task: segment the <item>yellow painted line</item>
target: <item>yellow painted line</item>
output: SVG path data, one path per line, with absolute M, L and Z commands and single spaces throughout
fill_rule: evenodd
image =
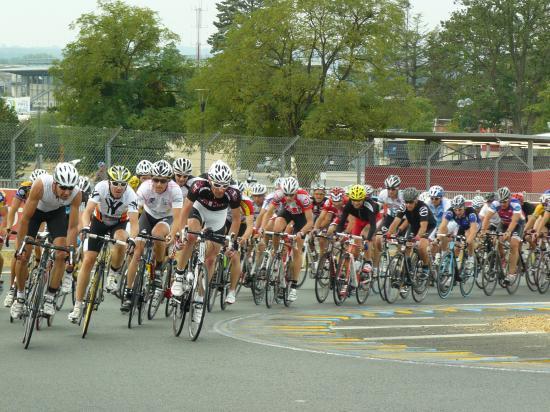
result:
M 403 310 L 395 310 L 395 313 L 402 314 L 407 314 L 405 315 L 412 314 L 413 314 L 413 311 L 411 310 L 407 310 L 401 309 Z
M 539 307 L 541 308 L 536 308 L 536 310 L 543 311 L 550 311 L 550 307 Z
M 327 330 L 328 328 L 324 326 L 274 326 L 271 328 L 275 329 L 280 330 Z
M 360 315 L 368 317 L 376 317 L 377 315 L 378 314 L 368 311 L 364 311 L 360 312 Z
M 452 307 L 449 307 L 440 309 L 442 311 L 448 313 L 455 313 L 459 311 L 456 308 Z

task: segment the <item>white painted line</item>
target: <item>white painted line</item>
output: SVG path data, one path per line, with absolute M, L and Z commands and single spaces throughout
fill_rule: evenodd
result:
M 468 337 L 483 337 L 506 336 L 514 336 L 537 335 L 544 335 L 549 333 L 542 331 L 524 332 L 518 331 L 520 332 L 506 332 L 484 333 L 456 334 L 432 335 L 401 336 L 381 337 L 374 337 L 364 338 L 361 340 L 368 341 L 378 341 L 401 340 L 417 340 L 449 338 Z
M 546 301 L 534 301 L 532 302 L 520 302 L 498 303 L 480 303 L 476 304 L 470 303 L 443 305 L 435 305 L 431 307 L 445 307 L 476 306 L 513 306 L 536 305 L 550 305 L 550 302 Z
M 409 328 L 422 328 L 435 327 L 433 328 L 442 327 L 462 327 L 481 326 L 485 326 L 490 325 L 487 323 L 470 323 L 466 324 L 436 324 L 414 325 L 396 325 L 370 326 L 333 326 L 329 329 L 336 330 L 360 330 L 383 329 Z
M 418 320 L 427 319 L 425 320 L 435 319 L 435 317 L 389 317 L 379 316 L 373 317 L 365 316 L 367 317 L 360 319 L 363 320 L 371 320 L 375 321 L 390 320 Z M 355 320 L 357 319 L 352 319 Z

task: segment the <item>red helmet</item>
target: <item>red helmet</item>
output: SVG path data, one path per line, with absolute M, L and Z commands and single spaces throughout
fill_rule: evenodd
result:
M 345 195 L 345 191 L 343 188 L 339 187 L 335 187 L 331 189 L 330 194 L 330 199 L 335 202 L 337 202 L 342 201 Z
M 523 204 L 524 200 L 524 194 L 519 192 L 517 193 L 512 194 L 511 198 L 519 200 L 519 202 Z

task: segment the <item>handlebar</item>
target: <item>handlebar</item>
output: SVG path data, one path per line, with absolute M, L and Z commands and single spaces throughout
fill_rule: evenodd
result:
M 88 237 L 95 239 L 102 240 L 102 241 L 114 244 L 122 245 L 123 246 L 127 246 L 127 243 L 121 240 L 119 240 L 112 238 L 108 235 L 102 236 L 90 233 L 88 233 Z
M 204 230 L 199 232 L 191 231 L 186 227 L 182 231 L 182 238 L 187 238 L 187 235 L 190 234 L 197 236 L 202 239 L 210 241 L 224 245 L 227 242 L 231 243 L 235 238 L 235 234 L 227 235 L 222 235 L 214 232 L 210 230 Z
M 74 255 L 74 246 L 65 247 L 61 246 L 57 246 L 50 243 L 45 239 L 39 240 L 34 240 L 32 237 L 26 236 L 20 248 L 17 253 L 17 255 L 21 255 L 23 253 L 25 246 L 29 244 L 31 245 L 38 246 L 44 249 L 49 249 L 64 252 L 69 254 L 69 265 L 73 265 Z

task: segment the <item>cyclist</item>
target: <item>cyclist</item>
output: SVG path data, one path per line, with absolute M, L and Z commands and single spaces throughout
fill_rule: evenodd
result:
M 402 233 L 408 228 L 408 233 L 413 236 L 418 243 L 419 255 L 423 262 L 423 270 L 424 276 L 429 277 L 429 255 L 428 253 L 429 241 L 426 236 L 433 232 L 437 226 L 437 222 L 428 205 L 418 199 L 418 191 L 414 188 L 408 188 L 403 191 L 403 199 L 405 204 L 396 216 L 389 229 L 386 235 L 388 238 L 399 229 Z
M 343 188 L 339 187 L 335 187 L 330 190 L 329 195 L 323 206 L 321 213 L 314 226 L 314 230 L 318 232 L 323 229 L 328 228 L 327 234 L 331 234 L 334 233 L 338 224 L 341 220 L 345 204 L 347 204 L 349 199 L 347 197 Z M 324 239 L 320 239 L 320 243 L 326 240 Z
M 191 175 L 192 170 L 192 166 L 191 161 L 185 158 L 177 158 L 172 165 L 174 172 L 174 180 L 180 187 L 182 191 L 184 201 L 190 188 L 194 182 L 197 178 Z
M 447 234 L 451 233 L 457 236 L 465 236 L 468 250 L 468 258 L 466 262 L 466 268 L 469 272 L 473 269 L 475 256 L 475 241 L 480 225 L 479 219 L 473 207 L 465 207 L 465 198 L 461 195 L 456 195 L 451 202 L 451 208 L 446 212 L 442 221 L 438 229 L 438 234 Z M 447 251 L 448 247 L 448 238 L 442 237 L 440 240 L 442 250 Z M 451 278 L 447 279 L 450 283 Z
M 509 283 L 513 283 L 516 278 L 516 272 L 517 264 L 525 223 L 525 219 L 519 201 L 511 198 L 511 193 L 508 187 L 503 187 L 498 189 L 497 194 L 499 201 L 494 201 L 491 205 L 491 209 L 484 218 L 482 228 L 482 234 L 486 232 L 489 227 L 491 221 L 491 217 L 496 213 L 500 218 L 501 222 L 498 229 L 500 232 L 504 232 L 503 241 L 510 240 L 509 272 L 507 274 L 505 280 Z M 503 250 L 501 250 L 501 256 L 504 255 Z
M 483 225 L 484 217 L 491 212 L 492 216 L 491 216 L 489 225 L 488 229 L 492 232 L 495 232 L 500 224 L 500 218 L 497 213 L 493 214 L 491 210 L 491 205 L 496 199 L 496 194 L 493 192 L 489 192 L 484 195 L 485 203 L 478 214 Z
M 212 164 L 207 173 L 208 180 L 198 180 L 194 182 L 186 198 L 181 215 L 182 227 L 188 227 L 190 231 L 198 232 L 205 228 L 217 234 L 223 235 L 227 232 L 225 225 L 227 214 L 227 209 L 230 208 L 232 222 L 228 232 L 235 235 L 238 231 L 241 223 L 240 215 L 241 195 L 238 189 L 230 186 L 232 175 L 231 169 L 225 162 L 218 160 Z M 171 289 L 172 294 L 177 297 L 182 296 L 186 287 L 183 282 L 192 280 L 185 278 L 185 271 L 197 240 L 197 235 L 188 234 L 187 239 L 177 256 L 177 265 L 175 273 L 175 279 Z M 218 243 L 208 241 L 205 260 L 209 281 L 213 275 L 216 257 L 222 246 Z M 202 315 L 202 306 L 197 306 L 196 319 L 200 319 Z M 226 255 L 230 258 L 235 254 L 235 250 L 228 250 Z M 188 276 L 192 276 L 191 271 Z
M 20 250 L 26 235 L 35 238 L 41 224 L 45 221 L 48 226 L 48 230 L 55 246 L 64 247 L 76 244 L 78 225 L 78 212 L 82 196 L 81 191 L 77 188 L 79 175 L 75 167 L 69 163 L 59 163 L 55 168 L 53 175 L 43 174 L 39 176 L 33 184 L 24 207 L 17 235 L 16 250 Z M 21 315 L 25 299 L 25 284 L 27 276 L 26 270 L 27 262 L 31 254 L 31 245 L 27 245 L 23 253 L 17 257 L 16 270 L 17 294 L 17 300 L 11 307 L 11 316 L 18 319 Z M 45 297 L 43 310 L 46 315 L 53 316 L 55 312 L 54 298 L 59 288 L 65 265 L 66 253 L 56 252 L 49 285 Z M 65 205 L 70 205 L 70 213 L 67 217 Z
M 137 190 L 141 182 L 139 178 L 138 177 L 134 175 L 129 179 L 128 184 L 134 191 L 138 191 Z
M 154 163 L 151 171 L 152 177 L 141 184 L 137 192 L 138 206 L 142 205 L 144 210 L 139 219 L 139 232 L 172 241 L 176 238 L 176 234 L 181 230 L 181 210 L 183 203 L 181 188 L 172 180 L 173 172 L 172 166 L 163 159 Z M 131 306 L 132 289 L 139 261 L 144 250 L 144 242 L 139 240 L 139 236 L 134 239 L 127 239 L 130 247 L 135 244 L 133 256 L 128 266 L 127 277 L 127 287 L 125 291 L 125 297 L 120 309 L 123 312 L 128 312 Z M 161 275 L 160 270 L 164 261 L 167 243 L 163 241 L 154 241 L 155 275 L 155 282 L 159 282 Z
M 430 200 L 427 204 L 436 220 L 438 226 L 440 225 L 446 212 L 451 208 L 450 201 L 445 195 L 445 190 L 440 186 L 436 185 L 429 188 L 429 192 Z
M 293 177 L 288 177 L 282 182 L 281 189 L 276 191 L 272 201 L 266 212 L 266 217 L 270 216 L 279 208 L 273 227 L 273 231 L 278 232 L 283 232 L 292 221 L 293 225 L 293 233 L 297 235 L 293 253 L 291 289 L 289 293 L 288 300 L 292 302 L 296 300 L 297 296 L 296 287 L 302 264 L 302 253 L 305 234 L 309 232 L 313 227 L 312 201 L 307 191 L 300 189 L 298 181 Z M 278 247 L 279 239 L 275 238 L 273 244 L 275 251 Z M 262 229 L 265 229 L 267 219 L 264 219 Z
M 472 199 L 471 204 L 472 207 L 478 216 L 481 210 L 485 204 L 485 199 L 483 198 L 484 197 L 479 195 L 477 196 L 476 196 Z M 478 228 L 481 229 L 481 226 Z
M 6 196 L 4 192 L 0 190 L 0 293 L 3 289 L 3 283 L 2 274 L 4 262 L 3 256 L 1 252 L 5 239 L 7 235 L 7 230 L 6 226 L 7 222 L 6 219 L 8 212 L 8 208 L 6 202 Z
M 253 201 L 254 213 L 254 217 L 255 227 L 258 227 L 259 218 L 265 199 L 267 191 L 267 187 L 260 183 L 255 183 L 250 187 L 251 194 Z
M 384 217 L 380 226 L 380 230 L 383 232 L 387 232 L 395 217 L 403 205 L 404 204 L 402 194 L 399 189 L 401 184 L 401 180 L 399 176 L 395 175 L 391 175 L 386 178 L 384 183 L 385 187 L 380 193 L 377 200 L 382 207 L 382 212 Z
M 540 203 L 537 207 L 535 214 L 538 215 L 536 223 L 534 229 L 536 235 L 539 236 L 543 233 L 548 233 L 550 230 L 550 189 L 544 192 L 540 199 Z
M 118 240 L 127 241 L 128 237 L 126 230 L 127 222 L 130 222 L 131 231 L 130 236 L 136 238 L 138 230 L 138 215 L 137 194 L 127 185 L 132 173 L 123 166 L 112 166 L 108 171 L 108 180 L 100 181 L 95 187 L 82 216 L 83 232 L 103 236 L 107 234 L 111 237 Z M 75 323 L 80 319 L 83 299 L 87 288 L 91 271 L 102 245 L 101 240 L 88 237 L 85 241 L 82 265 L 78 275 L 74 309 L 68 316 L 69 321 Z M 114 245 L 111 250 L 110 271 L 106 281 L 105 290 L 110 293 L 117 288 L 117 282 L 120 276 L 120 269 L 123 263 L 125 248 L 120 245 Z
M 327 199 L 326 194 L 326 189 L 324 185 L 316 183 L 312 185 L 313 194 L 311 197 L 312 211 L 314 219 L 314 223 L 318 219 L 321 213 L 323 207 Z
M 142 183 L 151 179 L 152 175 L 152 171 L 153 165 L 149 160 L 142 160 L 137 164 L 136 169 L 136 175 L 139 179 L 141 184 Z

